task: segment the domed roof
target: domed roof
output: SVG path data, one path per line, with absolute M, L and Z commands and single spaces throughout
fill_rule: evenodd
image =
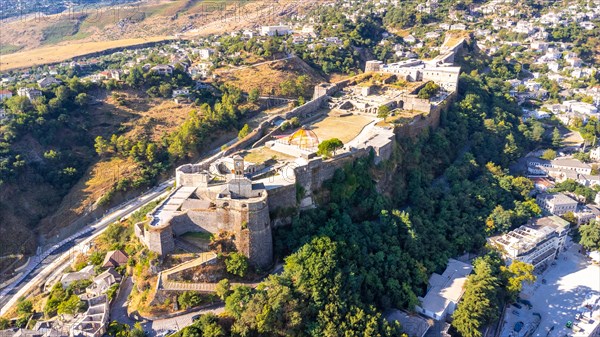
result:
M 288 144 L 297 146 L 302 149 L 310 149 L 315 148 L 319 145 L 319 140 L 317 136 L 314 131 L 310 130 L 310 127 L 304 126 L 290 136 L 288 140 Z

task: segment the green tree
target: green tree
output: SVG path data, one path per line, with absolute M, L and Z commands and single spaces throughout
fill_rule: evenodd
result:
M 558 148 L 561 146 L 562 142 L 562 137 L 558 129 L 559 128 L 554 128 L 552 135 L 552 145 L 553 147 Z
M 377 116 L 380 118 L 382 118 L 386 119 L 389 115 L 391 110 L 390 109 L 387 105 L 383 105 L 378 108 L 378 112 Z
M 30 315 L 33 311 L 33 305 L 31 301 L 26 299 L 20 299 L 17 305 L 17 313 L 21 316 Z
M 78 106 L 83 107 L 87 106 L 90 102 L 91 100 L 87 94 L 85 93 L 79 93 L 75 98 L 75 102 Z
M 161 96 L 165 98 L 171 98 L 173 90 L 171 85 L 167 83 L 164 83 L 160 85 L 158 90 Z
M 552 160 L 556 159 L 557 154 L 555 150 L 551 149 L 547 149 L 549 150 L 544 151 L 541 157 L 543 159 L 548 160 Z
M 188 309 L 197 306 L 201 304 L 201 298 L 199 294 L 195 292 L 191 291 L 186 291 L 184 292 L 178 296 L 177 300 L 180 307 L 184 309 Z
M 218 282 L 217 286 L 216 291 L 217 296 L 223 300 L 224 300 L 228 297 L 231 292 L 231 285 L 228 279 L 225 278 Z
M 469 276 L 466 286 L 465 292 L 457 309 L 453 315 L 453 320 L 452 324 L 463 337 L 481 337 L 483 328 L 498 316 L 498 302 L 497 293 L 500 286 L 500 280 L 494 273 L 493 268 L 487 260 L 479 258 L 474 264 L 474 274 Z
M 57 314 L 63 314 L 74 315 L 78 312 L 83 308 L 83 303 L 77 295 L 73 294 L 60 304 L 58 306 Z
M 245 123 L 241 130 L 238 133 L 238 137 L 240 140 L 246 137 L 250 132 L 251 131 L 249 125 Z
M 257 102 L 260 96 L 260 92 L 258 88 L 254 88 L 249 92 L 248 97 L 249 102 L 253 103 Z
M 335 155 L 335 152 L 339 149 L 343 147 L 343 145 L 342 141 L 337 138 L 331 138 L 333 139 L 326 140 L 322 142 L 318 145 L 318 149 L 317 154 L 323 156 L 330 157 L 332 153 Z
M 227 272 L 231 274 L 236 275 L 243 278 L 246 274 L 248 269 L 248 260 L 246 256 L 237 252 L 233 252 L 228 255 L 225 261 Z
M 507 277 L 508 283 L 506 287 L 507 294 L 511 302 L 515 300 L 521 291 L 524 282 L 531 284 L 536 281 L 536 277 L 533 273 L 534 268 L 533 265 L 519 261 L 520 260 L 513 260 L 509 267 L 501 266 L 502 271 L 506 273 Z
M 578 230 L 579 232 L 580 238 L 579 242 L 586 250 L 591 251 L 600 251 L 600 223 L 595 221 L 591 221 L 590 223 L 585 225 L 581 225 Z
M 440 86 L 434 82 L 429 80 L 423 88 L 421 88 L 417 94 L 418 98 L 424 99 L 428 99 L 436 95 L 439 90 L 440 90 Z
M 249 301 L 251 300 L 252 288 L 245 286 L 235 286 L 231 294 L 226 298 L 225 303 L 225 308 L 228 313 L 231 314 L 234 318 L 239 319 Z

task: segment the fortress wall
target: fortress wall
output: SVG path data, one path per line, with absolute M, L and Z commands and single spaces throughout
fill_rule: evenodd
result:
M 289 119 L 300 116 L 312 113 L 320 109 L 323 103 L 329 97 L 325 95 L 305 103 L 305 104 L 295 108 L 290 111 L 284 115 L 285 119 Z
M 440 85 L 448 90 L 455 91 L 457 88 L 459 72 L 455 71 L 455 67 L 449 68 L 440 67 L 435 69 L 427 68 L 423 69 L 423 81 L 433 81 Z
M 273 117 L 263 122 L 255 129 L 251 131 L 249 135 L 244 138 L 239 140 L 224 151 L 223 156 L 228 156 L 245 148 L 251 145 L 256 142 L 262 137 L 266 130 L 270 127 L 272 122 L 277 117 Z
M 207 177 L 205 174 L 193 173 L 188 173 L 176 172 L 176 182 L 177 186 L 207 186 Z
M 428 99 L 423 99 L 419 98 L 415 95 L 411 95 L 403 97 L 404 101 L 403 109 L 408 110 L 413 110 L 420 111 L 428 113 L 431 109 L 431 105 Z
M 279 209 L 289 208 L 297 206 L 296 193 L 296 187 L 295 183 L 290 185 L 282 186 L 275 189 L 269 190 L 269 196 L 268 200 L 269 210 L 275 212 Z
M 413 122 L 398 126 L 395 127 L 394 132 L 397 138 L 408 137 L 416 137 L 422 133 L 425 129 L 438 127 L 440 123 L 440 117 L 442 112 L 447 110 L 452 104 L 456 98 L 456 92 L 452 92 L 446 99 L 446 100 L 438 105 L 431 105 L 431 109 L 429 115 L 422 115 L 415 117 Z
M 147 240 L 147 245 L 150 250 L 162 255 L 172 252 L 175 248 L 172 229 L 169 225 L 165 228 L 160 230 L 150 230 L 146 231 L 145 236 Z
M 248 255 L 251 262 L 255 265 L 262 268 L 267 268 L 272 264 L 273 252 L 273 246 L 271 226 L 269 225 L 261 230 L 252 230 L 248 231 L 249 240 L 248 251 Z
M 345 164 L 350 163 L 357 159 L 370 155 L 370 149 L 359 149 L 352 152 L 348 152 L 337 156 L 331 159 L 325 160 L 318 158 L 311 160 L 307 165 L 299 167 L 295 169 L 296 179 L 297 183 L 304 187 L 305 191 L 305 195 L 310 195 L 321 188 L 324 182 L 331 179 L 337 169 L 342 168 Z

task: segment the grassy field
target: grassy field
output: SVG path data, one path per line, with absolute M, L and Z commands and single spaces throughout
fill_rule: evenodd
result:
M 14 45 L 8 44 L 0 44 L 0 55 L 6 55 L 4 54 L 14 53 L 22 49 L 22 47 Z
M 343 117 L 333 116 L 329 115 L 324 119 L 316 123 L 311 126 L 312 130 L 317 134 L 320 142 L 333 138 L 339 138 L 344 144 L 355 138 L 360 132 L 369 122 L 373 121 L 372 117 L 360 115 L 354 115 Z
M 52 45 L 60 42 L 73 36 L 78 33 L 79 29 L 79 21 L 71 20 L 64 20 L 45 28 L 42 32 L 42 43 L 45 45 Z
M 259 147 L 248 152 L 244 156 L 244 160 L 253 163 L 259 164 L 274 158 L 280 160 L 293 159 L 293 156 L 288 156 L 279 152 L 277 152 L 265 147 Z
M 132 46 L 151 42 L 162 41 L 172 38 L 167 36 L 156 36 L 158 37 L 128 39 L 109 41 L 91 42 L 77 43 L 47 47 L 0 56 L 0 71 L 5 71 L 13 69 L 30 67 L 44 64 L 60 62 L 74 57 L 97 52 L 112 48 Z

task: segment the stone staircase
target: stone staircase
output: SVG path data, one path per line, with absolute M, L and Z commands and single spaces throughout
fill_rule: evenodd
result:
M 206 253 L 203 253 L 197 258 L 183 263 L 159 273 L 159 278 L 157 286 L 157 290 L 184 291 L 211 292 L 216 292 L 217 283 L 194 283 L 173 281 L 169 280 L 169 276 L 188 269 L 200 266 L 215 260 L 218 256 L 210 251 Z M 259 283 L 232 283 L 231 286 L 243 285 L 252 287 L 256 287 Z

